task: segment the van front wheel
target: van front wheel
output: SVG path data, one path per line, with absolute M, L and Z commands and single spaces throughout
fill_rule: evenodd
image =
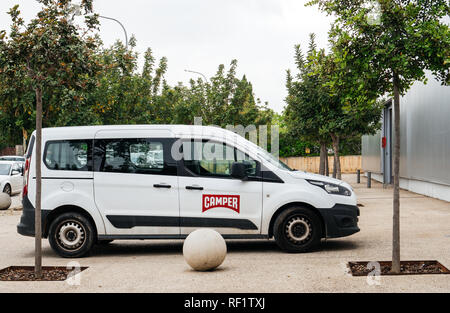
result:
M 64 213 L 53 220 L 49 230 L 49 242 L 53 250 L 61 256 L 68 258 L 75 258 L 82 257 L 89 253 L 94 243 L 94 230 L 90 221 L 82 215 L 78 213 Z
M 320 242 L 322 231 L 321 222 L 319 217 L 314 212 L 307 208 L 299 207 L 294 207 L 284 210 L 277 218 L 274 225 L 274 234 L 277 245 L 283 250 L 290 252 L 306 252 L 317 246 Z

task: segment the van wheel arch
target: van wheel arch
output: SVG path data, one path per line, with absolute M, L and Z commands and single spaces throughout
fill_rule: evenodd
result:
M 91 215 L 84 209 L 80 207 L 72 205 L 65 205 L 54 209 L 48 214 L 46 218 L 45 225 L 43 225 L 44 232 L 43 237 L 47 239 L 50 227 L 50 226 L 54 219 L 58 217 L 60 215 L 65 213 L 74 212 L 81 214 L 91 222 L 93 226 L 95 234 L 94 233 L 94 238 L 97 238 L 97 227 L 95 222 Z
M 6 183 L 4 187 L 2 192 L 5 192 L 6 193 L 7 188 L 5 187 L 9 187 L 9 191 L 10 191 L 9 195 L 12 196 L 12 188 L 10 184 L 8 183 Z
M 271 238 L 274 236 L 273 231 L 274 225 L 277 218 L 283 211 L 289 208 L 298 206 L 308 208 L 318 216 L 321 222 L 322 230 L 321 238 L 324 238 L 326 234 L 326 228 L 325 223 L 323 217 L 317 209 L 313 206 L 307 203 L 303 202 L 292 202 L 284 205 L 277 209 L 275 213 L 272 216 L 270 221 L 268 233 L 268 237 Z

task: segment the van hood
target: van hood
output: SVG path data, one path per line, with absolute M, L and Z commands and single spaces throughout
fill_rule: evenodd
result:
M 335 184 L 340 185 L 346 184 L 342 181 L 337 179 L 322 175 L 307 172 L 303 171 L 292 171 L 288 173 L 294 178 L 301 179 L 303 179 L 314 180 L 326 182 Z

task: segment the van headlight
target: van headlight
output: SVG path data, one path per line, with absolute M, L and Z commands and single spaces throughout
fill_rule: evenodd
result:
M 326 182 L 313 180 L 306 180 L 311 184 L 317 186 L 325 190 L 327 193 L 336 195 L 351 196 L 351 191 L 348 189 L 342 186 Z

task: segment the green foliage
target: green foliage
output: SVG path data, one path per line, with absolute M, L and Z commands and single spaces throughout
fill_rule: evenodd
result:
M 318 4 L 320 8 L 329 14 L 333 14 L 336 18 L 330 33 L 330 37 L 338 63 L 347 68 L 347 74 L 351 71 L 350 79 L 361 77 L 370 83 L 371 89 L 379 95 L 383 95 L 387 92 L 393 93 L 393 76 L 399 76 L 399 91 L 403 95 L 416 80 L 426 82 L 425 70 L 430 70 L 441 81 L 448 84 L 450 80 L 450 35 L 449 26 L 442 20 L 450 15 L 450 3 L 446 0 L 413 0 L 409 1 L 401 0 L 379 0 L 376 8 L 367 5 L 368 1 L 314 0 L 308 4 Z M 379 15 L 376 23 L 372 22 L 369 16 L 374 13 Z M 356 83 L 355 94 L 360 89 Z
M 12 145 L 22 142 L 22 135 L 31 133 L 35 127 L 35 109 L 36 97 L 34 89 L 38 85 L 43 91 L 43 127 L 107 124 L 194 124 L 194 117 L 202 117 L 204 124 L 212 124 L 224 127 L 230 125 L 270 124 L 274 112 L 255 98 L 251 82 L 244 76 L 240 78 L 236 77 L 237 60 L 233 60 L 226 72 L 225 65 L 220 65 L 216 73 L 209 81 L 191 80 L 188 85 L 178 84 L 170 87 L 164 79 L 168 66 L 168 60 L 164 56 L 157 63 L 150 48 L 143 54 L 144 62 L 142 69 L 138 67 L 139 54 L 135 51 L 136 39 L 131 37 L 128 49 L 119 41 L 107 49 L 92 32 L 98 25 L 95 14 L 86 16 L 83 29 L 71 24 L 70 1 L 39 0 L 45 7 L 29 25 L 23 25 L 18 5 L 10 10 L 12 25 L 8 37 L 4 31 L 0 33 L 0 130 L 4 141 Z M 92 1 L 83 1 L 85 13 L 92 12 Z
M 315 70 L 317 62 L 321 62 L 325 56 L 323 50 L 317 52 L 315 41 L 315 36 L 311 34 L 308 53 L 305 59 L 299 44 L 295 46 L 295 61 L 298 72 L 294 78 L 289 69 L 287 73 L 286 85 L 288 94 L 285 100 L 287 105 L 284 111 L 284 118 L 286 122 L 287 130 L 290 135 L 300 138 L 304 140 L 318 143 L 322 142 L 326 143 L 329 142 L 329 135 L 323 128 L 326 119 L 328 119 L 330 98 L 328 92 L 322 87 L 323 83 Z
M 203 123 L 225 127 L 228 125 L 240 125 L 247 126 L 252 124 L 257 125 L 269 124 L 273 114 L 272 110 L 268 109 L 267 104 L 261 105 L 260 101 L 255 99 L 251 82 L 248 81 L 245 75 L 240 79 L 236 77 L 237 60 L 232 60 L 229 70 L 225 73 L 225 69 L 224 65 L 220 65 L 215 75 L 207 82 L 200 80 L 196 81 L 191 81 L 190 95 L 193 99 L 193 103 L 197 104 L 195 113 L 203 118 Z
M 355 82 L 350 79 L 341 79 L 347 77 L 344 73 L 348 69 L 332 54 L 326 55 L 323 49 L 318 51 L 315 41 L 315 36 L 311 34 L 307 55 L 304 57 L 299 45 L 295 46 L 295 61 L 298 70 L 298 74 L 294 78 L 289 70 L 287 74 L 287 83 L 288 95 L 286 99 L 287 105 L 284 112 L 289 135 L 305 141 L 314 143 L 316 147 L 323 143 L 328 145 L 333 137 L 338 139 L 347 138 L 352 138 L 375 132 L 379 127 L 379 123 L 381 111 L 380 105 L 375 101 L 376 94 L 370 91 L 364 81 L 359 82 L 356 89 Z M 347 151 L 356 151 L 351 148 Z
M 81 28 L 71 24 L 69 5 L 71 1 L 38 0 L 44 7 L 26 26 L 21 16 L 18 4 L 9 11 L 12 22 L 10 32 L 2 31 L 0 37 L 0 99 L 1 103 L 0 112 L 1 131 L 5 133 L 5 139 L 10 143 L 21 143 L 20 138 L 34 128 L 36 93 L 42 94 L 43 102 L 44 119 L 47 126 L 56 124 L 66 111 L 77 112 L 84 104 L 79 94 L 86 89 L 92 88 L 95 84 L 94 77 L 101 68 L 96 60 L 96 52 L 98 41 L 90 33 L 96 29 L 98 23 L 95 16 L 85 17 L 85 27 Z M 92 1 L 86 0 L 81 3 L 86 14 L 91 12 Z

